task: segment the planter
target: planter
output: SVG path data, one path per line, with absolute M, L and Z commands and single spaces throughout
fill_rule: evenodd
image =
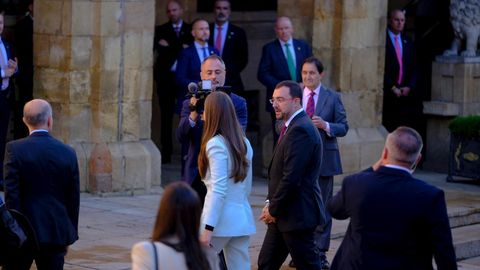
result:
M 480 179 L 480 115 L 472 115 L 468 116 L 457 117 L 450 123 L 449 127 L 451 134 L 449 164 L 449 171 L 447 179 L 448 182 L 453 181 L 452 175 L 478 179 Z
M 480 179 L 480 137 L 472 138 L 471 137 L 467 138 L 462 136 L 456 135 L 452 133 L 451 136 L 450 150 L 449 165 L 449 169 L 447 179 L 448 182 L 452 182 L 454 181 L 452 176 L 458 176 L 476 179 Z

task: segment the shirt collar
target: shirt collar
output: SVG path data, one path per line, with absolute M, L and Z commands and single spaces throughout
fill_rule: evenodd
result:
M 204 43 L 206 44 L 204 45 L 203 46 L 196 41 L 194 41 L 194 44 L 197 49 L 201 49 L 206 48 L 208 49 L 208 43 Z
M 289 119 L 285 122 L 285 126 L 288 128 L 289 125 L 293 118 L 297 115 L 302 111 L 303 111 L 303 108 L 300 108 L 300 109 L 293 113 Z
M 278 39 L 282 46 L 282 47 L 287 43 L 292 46 L 293 46 L 293 38 L 291 38 L 286 42 L 285 42 L 280 39 Z
M 393 39 L 397 36 L 398 36 L 401 41 L 401 33 L 397 34 L 399 35 L 395 35 L 391 30 L 388 30 L 388 33 L 391 39 Z
M 32 130 L 30 133 L 30 135 L 34 133 L 37 133 L 44 132 L 48 133 L 48 130 L 44 129 L 34 129 L 36 130 Z
M 315 92 L 315 93 L 318 98 L 321 88 L 322 84 L 321 83 L 317 86 L 318 87 L 314 89 L 313 92 Z M 309 95 L 311 91 L 308 87 L 304 87 L 303 95 L 305 96 L 309 96 Z
M 410 174 L 412 174 L 412 170 L 408 169 L 408 168 L 396 165 L 390 164 L 385 164 L 387 165 L 383 165 L 386 167 L 395 169 L 402 170 L 409 173 Z
M 226 31 L 226 29 L 228 29 L 229 22 L 227 21 L 220 27 L 222 27 L 222 31 Z M 215 23 L 215 29 L 213 30 L 218 30 L 219 25 Z

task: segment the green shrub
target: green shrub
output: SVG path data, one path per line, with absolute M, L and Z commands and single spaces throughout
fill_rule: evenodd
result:
M 469 116 L 461 116 L 457 117 L 450 122 L 449 127 L 451 133 L 456 134 L 454 135 L 470 138 L 480 138 L 480 115 L 471 115 Z

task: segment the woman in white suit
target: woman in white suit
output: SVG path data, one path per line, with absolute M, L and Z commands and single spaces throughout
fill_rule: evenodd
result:
M 201 219 L 201 242 L 212 247 L 217 253 L 223 249 L 228 269 L 237 270 L 250 269 L 250 260 L 248 251 L 250 235 L 254 234 L 256 230 L 252 210 L 248 200 L 252 185 L 252 161 L 253 151 L 238 122 L 233 104 L 229 96 L 222 92 L 212 92 L 206 99 L 203 117 L 205 121 L 198 163 L 200 174 L 207 188 L 207 192 Z

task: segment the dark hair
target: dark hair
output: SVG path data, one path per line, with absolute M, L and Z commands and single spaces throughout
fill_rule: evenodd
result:
M 300 98 L 300 100 L 302 100 L 303 94 L 302 90 L 300 86 L 297 82 L 289 80 L 286 80 L 279 83 L 275 86 L 275 89 L 282 88 L 280 87 L 285 87 L 289 88 L 289 93 L 292 98 Z
M 314 65 L 316 66 L 318 73 L 322 73 L 324 71 L 324 67 L 322 63 L 318 58 L 312 56 L 307 58 L 303 61 L 302 68 L 305 63 L 315 64 Z
M 200 21 L 205 21 L 208 25 L 208 21 L 206 19 L 202 18 L 198 18 L 194 19 L 191 23 L 192 29 L 193 30 L 195 24 Z
M 179 240 L 178 246 L 185 256 L 187 266 L 189 270 L 209 270 L 210 268 L 208 261 L 201 247 L 199 240 L 199 231 L 201 211 L 201 202 L 196 192 L 187 184 L 179 181 L 169 184 L 164 190 L 157 214 L 152 236 L 152 241 L 159 241 L 170 236 L 176 236 Z
M 223 92 L 218 91 L 210 93 L 205 102 L 205 113 L 206 117 L 204 125 L 200 151 L 198 159 L 199 171 L 202 178 L 205 177 L 209 162 L 206 151 L 206 146 L 209 140 L 216 135 L 220 134 L 223 136 L 230 151 L 230 156 L 232 159 L 232 171 L 230 177 L 234 178 L 234 182 L 236 183 L 244 180 L 247 174 L 249 163 L 246 157 L 246 146 L 244 140 L 244 134 L 237 119 L 234 106 L 229 96 Z
M 214 8 L 216 6 L 217 2 L 228 2 L 231 9 L 231 1 L 227 0 L 215 0 L 214 3 Z

